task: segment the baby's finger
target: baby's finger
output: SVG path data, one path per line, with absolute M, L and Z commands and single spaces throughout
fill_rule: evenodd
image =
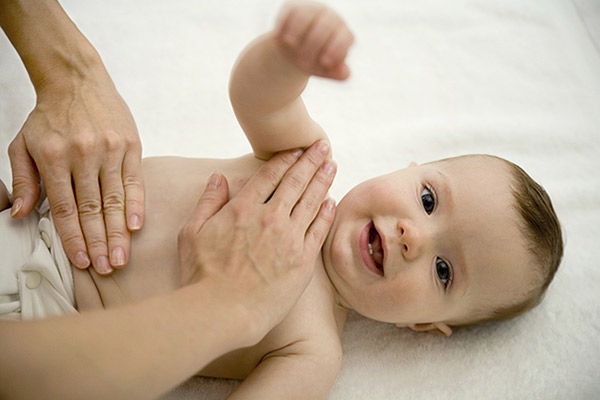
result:
M 285 44 L 291 47 L 294 47 L 300 43 L 301 43 L 306 31 L 310 25 L 315 15 L 313 12 L 309 12 L 304 8 L 291 7 L 287 12 L 287 15 L 283 23 L 279 32 L 279 39 Z
M 319 55 L 339 24 L 341 24 L 341 19 L 331 10 L 325 7 L 317 16 L 313 21 L 310 28 L 304 37 L 300 46 L 299 55 L 301 62 L 307 66 L 311 66 L 316 62 Z
M 308 229 L 305 236 L 305 250 L 307 257 L 312 257 L 312 255 L 316 256 L 321 249 L 334 220 L 335 212 L 335 201 L 332 199 L 328 199 L 322 204 L 318 214 Z
M 330 38 L 324 48 L 324 49 L 320 55 L 320 64 L 327 68 L 332 68 L 344 62 L 350 47 L 354 41 L 354 37 L 351 31 L 345 26 L 336 30 Z
M 303 230 L 306 230 L 315 217 L 333 181 L 336 171 L 336 166 L 335 162 L 329 160 L 324 162 L 316 173 L 292 211 L 291 218 L 301 224 Z
M 350 70 L 348 66 L 344 63 L 340 64 L 339 64 L 333 68 L 328 70 L 328 72 L 326 75 L 328 78 L 341 81 L 346 80 L 350 75 Z

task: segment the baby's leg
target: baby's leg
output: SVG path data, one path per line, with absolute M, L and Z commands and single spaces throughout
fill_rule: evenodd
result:
M 9 196 L 8 195 L 8 191 L 2 180 L 0 180 L 0 211 L 4 210 L 10 206 Z

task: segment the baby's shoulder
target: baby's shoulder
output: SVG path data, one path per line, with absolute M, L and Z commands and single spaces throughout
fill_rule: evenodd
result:
M 293 346 L 295 351 L 317 353 L 321 356 L 329 355 L 334 358 L 341 358 L 342 351 L 340 338 L 347 312 L 336 305 L 332 289 L 320 262 L 317 262 L 313 279 L 297 303 L 285 319 L 273 330 L 269 334 L 274 341 L 278 342 L 279 348 L 283 342 L 287 343 L 286 348 L 291 352 Z
M 313 279 L 299 300 L 289 314 L 256 345 L 236 350 L 215 360 L 201 371 L 200 375 L 226 378 L 245 379 L 258 364 L 269 363 L 276 359 L 280 360 L 299 361 L 290 363 L 301 370 L 294 370 L 296 374 L 313 374 L 325 376 L 329 374 L 335 375 L 341 366 L 342 352 L 338 322 L 328 299 L 323 290 L 316 285 Z M 303 370 L 304 366 L 310 366 L 310 371 Z M 315 377 L 311 375 L 310 380 Z
M 328 318 L 324 318 L 312 316 L 296 317 L 295 313 L 291 313 L 282 323 L 268 334 L 261 343 L 262 351 L 261 363 L 273 359 L 286 359 L 291 361 L 290 365 L 294 366 L 294 374 L 306 375 L 307 379 L 312 381 L 323 378 L 332 373 L 334 378 L 341 367 L 342 355 L 343 355 L 340 337 L 334 327 L 335 323 Z M 310 371 L 304 370 L 308 366 Z

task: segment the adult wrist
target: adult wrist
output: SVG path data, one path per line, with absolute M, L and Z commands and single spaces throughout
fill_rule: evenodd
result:
M 75 86 L 80 86 L 86 82 L 93 85 L 100 83 L 105 85 L 108 81 L 112 86 L 112 81 L 106 70 L 98 53 L 91 46 L 87 49 L 81 48 L 75 51 L 68 51 L 57 49 L 53 60 L 48 63 L 49 67 L 35 74 L 30 74 L 33 85 L 38 96 L 50 87 L 52 91 L 63 89 L 70 90 Z
M 0 4 L 0 26 L 17 51 L 25 66 L 36 91 L 44 87 L 47 81 L 59 82 L 63 80 L 83 79 L 104 70 L 99 54 L 71 20 L 56 0 L 30 0 L 26 1 L 12 0 L 2 0 Z
M 267 332 L 264 321 L 265 316 L 259 314 L 258 310 L 252 307 L 252 299 L 237 295 L 234 287 L 224 287 L 206 278 L 188 286 L 184 290 L 193 296 L 193 300 L 189 300 L 190 305 L 198 304 L 197 315 L 201 315 L 204 321 L 210 321 L 210 327 L 215 349 L 222 353 L 253 345 L 259 342 Z

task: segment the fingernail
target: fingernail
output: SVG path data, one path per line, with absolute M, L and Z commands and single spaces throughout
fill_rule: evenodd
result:
M 336 169 L 336 164 L 332 161 L 328 160 L 330 161 L 326 161 L 322 166 L 323 170 L 329 175 L 333 175 Z
M 97 261 L 95 266 L 97 271 L 97 272 L 103 275 L 112 272 L 112 268 L 110 266 L 108 258 L 105 256 L 101 256 L 97 258 Z
M 329 146 L 325 141 L 321 141 L 318 145 L 318 149 L 323 155 L 327 155 L 329 151 Z
M 23 204 L 23 202 L 22 198 L 17 198 L 14 202 L 11 209 L 11 217 L 14 217 L 20 210 Z
M 117 247 L 112 251 L 111 256 L 111 265 L 116 266 L 123 266 L 125 263 L 125 255 L 123 250 L 121 247 Z
M 328 211 L 333 211 L 333 210 L 335 207 L 335 200 L 331 199 L 327 199 L 324 204 L 325 209 Z
M 218 187 L 221 181 L 221 175 L 218 173 L 214 172 L 210 177 L 207 186 L 209 188 L 214 189 Z
M 75 266 L 81 269 L 84 269 L 88 267 L 90 263 L 90 259 L 89 258 L 85 252 L 78 252 L 75 256 Z
M 298 158 L 303 154 L 303 150 L 301 149 L 296 149 L 292 151 L 292 154 L 297 158 Z
M 139 230 L 141 227 L 141 221 L 140 217 L 136 214 L 135 214 L 131 216 L 129 220 L 129 229 L 132 230 Z

